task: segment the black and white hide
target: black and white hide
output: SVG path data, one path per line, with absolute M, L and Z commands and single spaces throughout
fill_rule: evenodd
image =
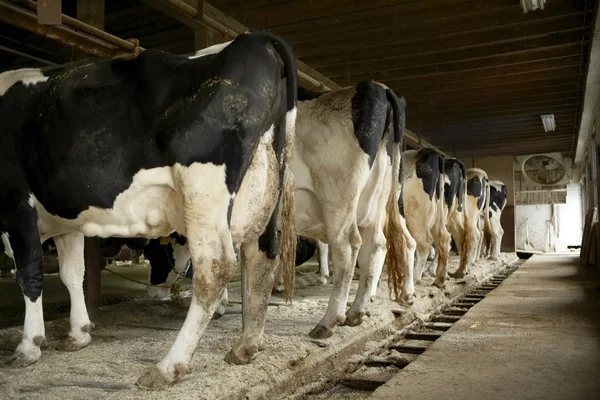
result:
M 87 60 L 44 69 L 23 69 L 0 73 L 0 232 L 7 254 L 16 261 L 16 279 L 23 292 L 26 310 L 23 338 L 8 363 L 15 368 L 37 362 L 46 343 L 42 306 L 42 242 L 53 236 L 57 248 L 61 278 L 71 297 L 70 332 L 60 348 L 71 352 L 91 344 L 90 323 L 83 296 L 84 257 L 83 250 L 84 236 L 161 238 L 175 231 L 186 236 L 194 270 L 194 293 L 185 323 L 166 357 L 137 380 L 140 387 L 159 388 L 171 384 L 186 374 L 197 345 L 237 264 L 234 247 L 240 248 L 249 272 L 252 295 L 248 308 L 252 316 L 242 337 L 225 359 L 241 364 L 253 358 L 261 345 L 267 305 L 277 256 L 294 259 L 296 240 L 291 179 L 286 171 L 295 127 L 297 82 L 294 56 L 285 42 L 265 32 L 252 32 L 186 57 L 148 49 L 139 55 L 108 60 Z
M 503 182 L 496 180 L 491 180 L 489 183 L 490 193 L 488 217 L 489 217 L 489 226 L 484 229 L 484 242 L 483 257 L 488 256 L 494 259 L 500 256 L 502 239 L 504 232 L 501 225 L 501 215 L 507 203 L 507 187 Z
M 485 171 L 478 168 L 472 168 L 467 170 L 467 176 L 466 181 L 467 193 L 464 205 L 464 229 L 463 242 L 460 255 L 460 263 L 459 267 L 455 272 L 450 274 L 453 278 L 463 278 L 468 272 L 469 267 L 478 259 L 483 235 L 479 225 L 480 217 L 488 218 L 487 213 L 489 205 L 489 190 L 488 177 Z
M 435 243 L 436 258 L 437 260 L 435 286 L 440 287 L 445 287 L 447 261 L 451 237 L 447 227 L 447 209 L 444 199 L 444 159 L 441 153 L 429 148 L 418 149 L 403 152 L 403 181 L 402 192 L 405 218 L 408 229 L 416 242 L 416 250 L 414 268 L 414 280 L 415 284 L 421 281 L 432 245 Z
M 327 245 L 333 268 L 333 284 L 326 314 L 310 333 L 311 338 L 329 338 L 337 325 L 359 325 L 368 311 L 370 296 L 374 296 L 385 259 L 392 260 L 386 263 L 392 273 L 390 278 L 408 302 L 415 292 L 411 280 L 402 280 L 409 272 L 402 269 L 412 262 L 411 238 L 399 213 L 399 181 L 400 149 L 405 117 L 405 101 L 383 85 L 373 82 L 364 82 L 352 87 L 332 91 L 319 95 L 299 92 L 298 112 L 292 169 L 295 180 L 297 234 L 316 239 Z M 360 267 L 359 288 L 351 308 L 345 311 L 356 260 Z M 394 234 L 386 239 L 384 226 Z

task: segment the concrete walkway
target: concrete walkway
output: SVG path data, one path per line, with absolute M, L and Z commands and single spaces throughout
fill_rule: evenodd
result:
M 523 265 L 480 303 L 475 306 L 425 352 L 390 381 L 378 389 L 370 398 L 375 400 L 410 399 L 428 400 L 439 399 L 536 399 L 551 400 L 600 399 L 600 271 L 594 268 L 578 269 L 578 256 L 534 256 Z

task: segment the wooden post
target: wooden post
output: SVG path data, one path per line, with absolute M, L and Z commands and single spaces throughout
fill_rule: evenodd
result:
M 84 253 L 86 269 L 84 283 L 84 291 L 88 313 L 92 322 L 97 319 L 99 312 L 101 285 L 101 278 L 102 260 L 100 254 L 100 239 L 96 237 L 85 237 Z M 94 27 L 102 30 L 104 29 L 105 9 L 105 4 L 104 0 L 77 0 L 77 19 Z M 78 53 L 75 58 L 85 58 L 88 54 Z
M 210 28 L 203 24 L 201 24 L 194 29 L 194 49 L 197 51 L 213 45 L 216 39 L 216 31 Z M 200 0 L 197 3 L 197 13 L 195 18 L 201 22 L 204 11 L 204 2 Z
M 45 25 L 62 25 L 62 0 L 37 0 L 37 23 Z

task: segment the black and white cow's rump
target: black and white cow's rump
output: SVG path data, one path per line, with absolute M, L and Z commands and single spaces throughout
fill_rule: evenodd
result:
M 485 220 L 484 235 L 483 256 L 489 256 L 493 258 L 500 257 L 502 237 L 504 232 L 501 225 L 501 214 L 507 203 L 507 198 L 508 194 L 506 185 L 502 182 L 497 180 L 493 180 L 489 182 L 490 195 L 489 204 L 488 219 Z
M 71 332 L 60 348 L 74 351 L 90 344 L 90 323 L 83 298 L 82 283 L 84 271 L 83 246 L 84 236 L 161 237 L 176 231 L 186 236 L 194 268 L 194 294 L 185 323 L 168 355 L 137 382 L 140 386 L 157 388 L 173 382 L 187 371 L 195 348 L 237 263 L 234 246 L 239 246 L 248 269 L 252 295 L 248 307 L 253 316 L 243 336 L 226 358 L 233 362 L 248 362 L 261 344 L 267 303 L 277 256 L 294 260 L 296 242 L 292 182 L 287 169 L 295 126 L 296 79 L 295 58 L 286 43 L 271 34 L 255 32 L 244 34 L 229 42 L 208 48 L 188 57 L 148 49 L 135 57 L 77 62 L 46 69 L 25 69 L 0 73 L 0 231 L 7 253 L 16 261 L 17 281 L 24 294 L 26 314 L 23 338 L 9 362 L 13 366 L 29 365 L 39 359 L 45 339 L 42 305 L 42 251 L 40 243 L 54 236 L 60 263 L 60 275 L 71 296 Z
M 453 158 L 446 158 L 444 162 L 444 198 L 447 215 L 448 228 L 459 252 L 462 247 L 464 232 L 464 205 L 466 185 L 466 169 L 464 165 L 460 160 Z
M 485 219 L 487 219 L 487 212 L 489 205 L 489 186 L 487 173 L 479 168 L 472 168 L 467 171 L 466 188 L 467 193 L 464 204 L 464 229 L 463 242 L 460 251 L 460 266 L 451 276 L 457 278 L 462 278 L 468 273 L 468 269 L 477 259 L 480 252 L 480 248 L 483 235 L 479 226 L 480 217 L 483 213 Z
M 333 288 L 326 314 L 309 335 L 316 338 L 331 337 L 336 326 L 341 324 L 356 325 L 361 323 L 369 305 L 369 297 L 374 293 L 385 258 L 392 286 L 409 300 L 415 289 L 403 283 L 405 261 L 411 254 L 405 242 L 405 227 L 398 208 L 400 151 L 405 115 L 405 101 L 383 85 L 373 82 L 365 82 L 352 87 L 332 91 L 319 95 L 299 93 L 298 114 L 294 157 L 292 163 L 295 182 L 297 231 L 299 235 L 316 239 L 328 244 L 333 266 Z M 353 272 L 357 259 L 361 270 L 359 288 L 351 308 L 345 311 Z
M 451 238 L 447 228 L 447 209 L 445 204 L 444 179 L 445 169 L 443 155 L 434 149 L 423 148 L 418 150 L 408 150 L 403 153 L 403 183 L 402 190 L 404 213 L 408 229 L 416 242 L 416 249 L 414 271 L 414 277 L 415 283 L 419 282 L 422 278 L 427 260 L 432 244 L 435 243 L 437 263 L 435 285 L 439 287 L 445 287 L 446 269 L 450 242 Z

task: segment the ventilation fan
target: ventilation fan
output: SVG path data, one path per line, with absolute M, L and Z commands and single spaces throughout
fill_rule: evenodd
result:
M 527 159 L 523 165 L 523 171 L 529 179 L 539 184 L 546 185 L 552 185 L 556 184 L 562 180 L 565 174 L 565 169 L 562 163 L 555 158 L 545 155 L 536 155 Z

